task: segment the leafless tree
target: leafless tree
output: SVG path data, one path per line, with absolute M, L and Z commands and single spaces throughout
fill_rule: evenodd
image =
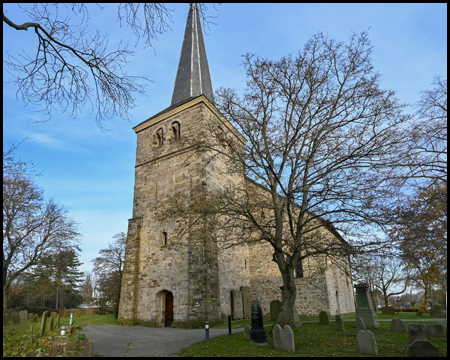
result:
M 391 92 L 379 87 L 379 74 L 374 71 L 371 60 L 372 49 L 367 32 L 352 35 L 348 44 L 329 39 L 321 33 L 313 36 L 295 57 L 290 55 L 273 62 L 248 53 L 243 57 L 247 76 L 247 90 L 241 99 L 234 90 L 220 88 L 216 94 L 216 107 L 245 138 L 247 144 L 241 145 L 232 127 L 213 125 L 204 127 L 204 133 L 183 136 L 197 139 L 197 149 L 205 154 L 207 168 L 219 156 L 227 162 L 229 172 L 246 177 L 241 181 L 230 182 L 225 189 L 202 191 L 184 201 L 181 195 L 173 197 L 172 208 L 199 214 L 195 224 L 207 234 L 216 227 L 240 229 L 242 233 L 235 236 L 222 236 L 227 242 L 266 241 L 274 248 L 273 259 L 277 264 L 283 279 L 282 296 L 283 308 L 277 321 L 282 327 L 289 321 L 297 294 L 294 272 L 296 264 L 307 257 L 321 256 L 336 259 L 345 257 L 352 251 L 363 251 L 369 243 L 380 245 L 374 230 L 369 226 L 383 226 L 388 222 L 380 208 L 394 201 L 395 188 L 382 170 L 391 170 L 396 161 L 396 151 L 403 146 L 400 127 L 410 118 L 402 114 L 403 107 Z M 337 241 L 324 240 L 323 231 L 333 233 Z M 341 240 L 341 234 L 345 236 L 352 246 Z M 196 206 L 191 199 L 201 199 Z
M 13 5 L 4 6 L 3 21 L 10 27 L 5 30 L 34 30 L 36 37 L 36 49 L 23 49 L 22 53 L 15 55 L 8 54 L 5 61 L 11 80 L 17 87 L 17 94 L 24 102 L 44 106 L 44 111 L 49 117 L 53 109 L 60 109 L 75 117 L 87 102 L 96 113 L 96 124 L 102 127 L 102 120 L 116 116 L 128 119 L 129 111 L 136 106 L 134 96 L 138 94 L 145 94 L 145 83 L 149 80 L 145 77 L 128 75 L 125 68 L 133 51 L 129 50 L 128 45 L 121 42 L 116 50 L 111 50 L 108 44 L 108 35 L 102 35 L 88 27 L 89 13 L 89 4 L 65 4 L 34 3 L 30 4 L 18 4 L 23 14 L 30 20 L 21 24 L 8 16 L 6 8 Z M 145 37 L 145 43 L 150 47 L 157 36 L 170 29 L 171 15 L 172 10 L 162 3 L 135 4 L 129 3 L 118 4 L 118 20 L 131 28 L 138 38 Z M 199 3 L 200 12 L 205 24 L 211 22 L 210 17 L 206 16 L 207 6 Z M 11 32 L 6 36 L 14 36 Z M 98 3 L 96 6 L 103 9 Z
M 3 288 L 3 304 L 6 309 L 8 288 L 17 277 L 34 265 L 51 250 L 60 249 L 70 250 L 70 247 L 78 242 L 77 224 L 67 216 L 67 211 L 53 200 L 45 201 L 42 190 L 34 183 L 32 177 L 27 173 L 23 162 L 15 160 L 10 150 L 3 154 Z
M 102 298 L 114 301 L 115 313 L 118 314 L 119 303 L 120 299 L 121 286 L 125 257 L 126 235 L 123 231 L 113 236 L 114 242 L 108 244 L 108 248 L 100 250 L 100 256 L 93 259 L 94 265 L 93 270 L 96 274 L 98 291 L 102 294 Z

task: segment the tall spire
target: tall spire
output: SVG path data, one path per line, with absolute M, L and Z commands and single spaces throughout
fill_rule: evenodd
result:
M 181 53 L 172 99 L 171 106 L 188 98 L 204 94 L 210 101 L 214 101 L 212 86 L 209 69 L 203 37 L 198 8 L 196 3 L 191 3 L 188 15 Z

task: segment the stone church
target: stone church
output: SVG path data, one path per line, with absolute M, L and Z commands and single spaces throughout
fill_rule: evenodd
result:
M 272 261 L 273 251 L 270 246 L 263 243 L 234 247 L 221 251 L 210 251 L 211 244 L 191 240 L 189 233 L 181 235 L 179 229 L 190 220 L 185 218 L 173 218 L 162 221 L 157 216 L 158 208 L 174 193 L 192 189 L 201 185 L 219 188 L 228 180 L 238 180 L 229 177 L 238 175 L 225 175 L 221 166 L 204 167 L 203 158 L 179 140 L 204 126 L 206 121 L 216 121 L 224 126 L 233 127 L 214 106 L 213 91 L 197 5 L 191 3 L 188 15 L 171 105 L 133 128 L 137 136 L 133 214 L 129 222 L 118 322 L 126 324 L 151 324 L 157 326 L 169 326 L 173 323 L 223 320 L 235 310 L 237 300 L 231 298 L 242 293 L 248 298 L 261 301 L 263 312 L 268 314 L 271 300 L 281 300 L 282 279 L 276 263 Z M 319 260 L 328 266 L 322 267 L 307 257 L 296 271 L 297 292 L 296 309 L 300 315 L 314 315 L 325 309 L 331 314 L 355 312 L 352 281 L 345 272 L 325 259 Z M 327 227 L 324 236 L 336 241 L 344 241 L 333 227 Z

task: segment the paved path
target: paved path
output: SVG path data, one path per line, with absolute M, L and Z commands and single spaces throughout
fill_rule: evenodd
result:
M 128 356 L 138 357 L 159 356 L 174 356 L 179 351 L 191 345 L 205 340 L 205 329 L 195 329 L 161 328 L 153 328 L 138 326 L 98 325 L 100 326 L 85 326 L 81 332 L 84 333 L 93 344 L 93 354 L 109 356 L 123 356 L 130 341 L 132 348 L 129 352 Z M 210 338 L 222 335 L 228 334 L 228 329 L 210 329 Z M 233 333 L 242 332 L 243 328 L 231 330 Z

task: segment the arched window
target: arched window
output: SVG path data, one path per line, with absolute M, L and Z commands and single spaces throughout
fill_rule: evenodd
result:
M 155 142 L 157 146 L 162 146 L 163 144 L 164 139 L 163 134 L 163 129 L 161 128 L 159 129 L 158 129 L 155 136 L 156 136 Z
M 173 141 L 177 141 L 180 140 L 180 123 L 178 122 L 174 122 L 173 124 L 172 122 L 171 128 Z

